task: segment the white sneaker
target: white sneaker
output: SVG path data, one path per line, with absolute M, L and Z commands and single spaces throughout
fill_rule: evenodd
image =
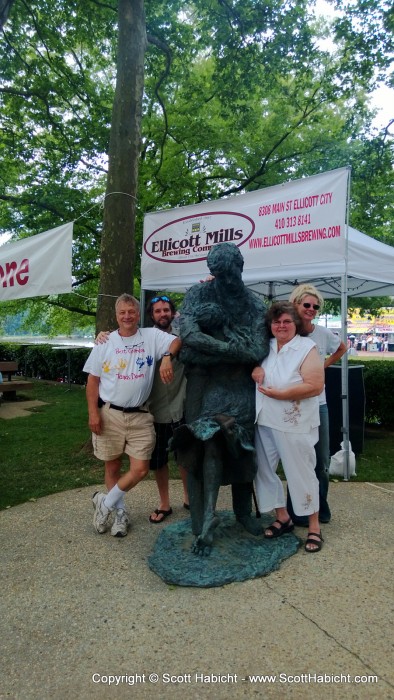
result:
M 115 537 L 124 537 L 127 535 L 127 531 L 130 520 L 128 514 L 126 510 L 121 508 L 117 508 L 115 512 L 115 516 L 113 524 L 111 530 L 111 535 Z
M 108 508 L 107 508 L 103 502 L 106 494 L 102 493 L 96 492 L 93 496 L 92 500 L 94 509 L 93 525 L 96 531 L 100 534 L 102 534 L 106 532 L 108 528 L 108 522 L 110 518 L 112 511 Z

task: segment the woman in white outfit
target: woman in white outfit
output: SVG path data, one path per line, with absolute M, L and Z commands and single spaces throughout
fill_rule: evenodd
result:
M 301 337 L 302 323 L 293 304 L 289 302 L 278 302 L 273 304 L 266 314 L 266 323 L 271 336 L 269 356 L 253 372 L 252 376 L 256 384 L 256 427 L 255 442 L 258 465 L 255 488 L 258 505 L 261 512 L 276 511 L 276 520 L 264 532 L 266 538 L 275 538 L 293 530 L 294 525 L 286 507 L 286 497 L 282 483 L 276 472 L 279 460 L 283 466 L 296 515 L 307 515 L 309 522 L 309 530 L 305 548 L 308 553 L 321 550 L 323 540 L 319 525 L 319 485 L 315 473 L 316 459 L 314 445 L 318 439 L 319 411 L 318 396 L 324 387 L 324 374 L 315 343 L 307 337 Z

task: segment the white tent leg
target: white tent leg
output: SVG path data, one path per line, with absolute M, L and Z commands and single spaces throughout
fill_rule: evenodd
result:
M 341 364 L 342 409 L 342 418 L 343 448 L 345 453 L 344 480 L 348 482 L 350 475 L 350 459 L 349 436 L 349 384 L 348 361 L 348 354 L 347 350 L 342 357 Z M 348 168 L 347 189 L 346 219 L 345 236 L 345 272 L 341 277 L 341 305 L 342 327 L 342 339 L 347 349 L 347 324 L 348 302 L 348 274 L 349 252 L 349 216 L 350 194 L 350 168 Z
M 344 479 L 348 481 L 350 472 L 349 465 L 349 401 L 348 388 L 349 384 L 348 379 L 348 353 L 345 351 L 341 361 L 341 388 L 342 410 L 342 428 L 343 448 L 345 452 L 345 461 Z M 341 315 L 342 337 L 343 342 L 347 345 L 347 276 L 343 275 L 341 279 Z
M 140 318 L 141 327 L 145 327 L 145 301 L 146 297 L 145 290 L 141 288 L 140 293 L 140 307 L 141 311 Z

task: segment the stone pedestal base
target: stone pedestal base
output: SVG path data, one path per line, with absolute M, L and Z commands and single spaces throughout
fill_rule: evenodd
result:
M 263 535 L 256 537 L 247 533 L 241 525 L 236 521 L 233 512 L 218 512 L 221 521 L 216 530 L 211 554 L 207 557 L 202 557 L 191 552 L 194 536 L 191 531 L 191 521 L 188 519 L 166 526 L 158 537 L 152 554 L 148 559 L 149 567 L 167 583 L 183 586 L 213 587 L 263 576 L 279 568 L 280 562 L 296 553 L 301 541 L 292 533 L 270 540 L 266 539 Z M 261 517 L 262 527 L 266 527 L 273 521 L 273 515 Z

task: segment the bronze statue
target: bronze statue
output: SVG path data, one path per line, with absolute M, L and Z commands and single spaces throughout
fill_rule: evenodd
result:
M 185 411 L 186 424 L 175 431 L 172 447 L 177 450 L 178 458 L 188 471 L 188 486 L 193 533 L 196 537 L 193 547 L 194 553 L 207 556 L 211 550 L 214 530 L 220 521 L 215 511 L 220 485 L 231 484 L 234 513 L 238 521 L 252 534 L 260 534 L 262 528 L 252 515 L 252 485 L 256 470 L 254 443 L 255 385 L 251 378 L 251 371 L 268 353 L 269 341 L 264 324 L 265 308 L 256 296 L 246 288 L 242 280 L 243 258 L 237 246 L 231 243 L 214 245 L 207 257 L 208 268 L 215 279 L 193 286 L 186 295 L 181 309 L 180 328 L 182 347 L 180 358 L 185 365 L 187 378 L 186 406 Z

